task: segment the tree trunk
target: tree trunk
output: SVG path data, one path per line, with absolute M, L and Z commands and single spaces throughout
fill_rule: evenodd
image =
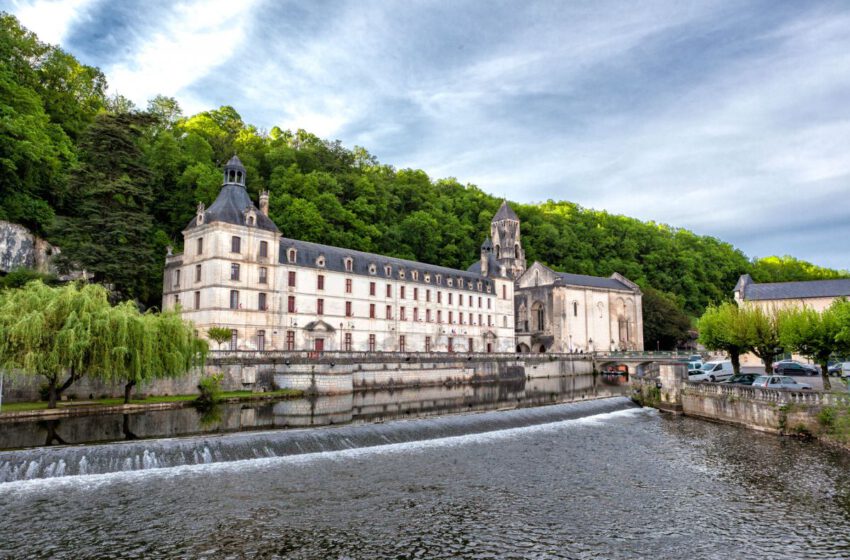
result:
M 734 374 L 736 375 L 740 374 L 740 353 L 736 350 L 734 351 L 729 351 L 729 354 L 733 369 Z
M 51 381 L 49 385 L 49 393 L 48 408 L 52 409 L 56 408 L 58 397 L 58 393 L 55 381 Z
M 822 380 L 823 384 L 823 389 L 827 391 L 831 391 L 831 382 L 829 378 L 828 367 L 828 361 L 824 361 L 819 364 L 821 367 Z
M 129 404 L 131 395 L 132 389 L 136 384 L 136 381 L 132 380 L 125 384 L 124 395 L 124 404 Z

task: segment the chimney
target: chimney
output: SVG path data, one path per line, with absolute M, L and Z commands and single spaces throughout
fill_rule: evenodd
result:
M 268 216 L 269 210 L 269 192 L 266 190 L 261 191 L 259 198 L 259 208 L 263 215 Z

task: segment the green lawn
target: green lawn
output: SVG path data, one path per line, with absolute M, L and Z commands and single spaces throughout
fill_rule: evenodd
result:
M 303 391 L 292 389 L 283 389 L 259 394 L 246 390 L 238 391 L 226 391 L 220 393 L 220 399 L 226 399 L 235 398 L 247 400 L 252 400 L 272 398 L 298 397 L 303 395 Z M 72 408 L 94 406 L 112 406 L 124 404 L 123 398 L 107 398 L 82 401 L 60 401 L 58 408 Z M 188 395 L 151 396 L 140 399 L 132 399 L 130 404 L 150 404 L 194 401 L 198 397 L 197 393 Z M 3 403 L 0 413 L 39 410 L 47 409 L 47 401 L 33 402 Z

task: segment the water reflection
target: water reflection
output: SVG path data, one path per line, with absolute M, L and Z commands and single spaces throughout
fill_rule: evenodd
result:
M 351 394 L 248 403 L 221 404 L 205 409 L 186 408 L 140 412 L 127 414 L 93 415 L 44 420 L 37 419 L 0 423 L 0 449 L 17 449 L 33 447 L 170 437 L 210 433 L 221 433 L 274 428 L 292 428 L 381 421 L 501 408 L 531 406 L 625 394 L 626 387 L 608 383 L 591 375 L 530 379 L 515 379 L 491 384 L 440 386 L 380 391 L 364 391 Z

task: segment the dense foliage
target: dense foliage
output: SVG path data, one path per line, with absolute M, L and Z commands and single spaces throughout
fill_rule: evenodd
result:
M 270 190 L 270 215 L 286 236 L 461 268 L 477 260 L 479 246 L 501 201 L 477 188 L 451 178 L 432 180 L 424 171 L 382 165 L 362 147 L 350 149 L 303 131 L 261 130 L 244 122 L 236 110 L 229 106 L 185 117 L 174 99 L 159 97 L 151 100 L 143 115 L 121 96 L 105 97 L 105 77 L 56 47 L 42 44 L 11 16 L 3 15 L 0 24 L 0 217 L 27 225 L 61 247 L 67 258 L 124 294 L 151 306 L 158 304 L 165 244 L 181 245 L 181 231 L 193 216 L 197 202 L 212 203 L 221 184 L 221 165 L 237 152 L 248 170 L 248 188 L 255 200 L 261 189 Z M 715 238 L 695 235 L 690 231 L 583 208 L 567 201 L 550 201 L 540 204 L 512 204 L 522 221 L 523 242 L 530 263 L 537 260 L 558 270 L 605 276 L 618 271 L 645 288 L 654 288 L 645 301 L 697 316 L 710 304 L 727 299 L 740 274 L 750 272 L 755 280 L 822 277 L 839 273 L 788 258 L 749 261 L 741 251 Z M 651 332 L 646 341 L 678 339 L 680 334 Z
M 207 349 L 206 344 L 195 335 L 190 324 L 184 322 L 177 312 L 151 313 L 142 314 L 132 301 L 115 306 L 110 305 L 106 288 L 95 284 L 69 284 L 58 287 L 51 287 L 35 280 L 24 287 L 0 292 L 0 368 L 24 375 L 41 376 L 46 380 L 50 408 L 54 408 L 62 392 L 84 376 L 111 381 L 116 380 L 125 383 L 125 402 L 129 401 L 131 389 L 138 383 L 158 378 L 183 375 L 196 363 L 202 363 Z

